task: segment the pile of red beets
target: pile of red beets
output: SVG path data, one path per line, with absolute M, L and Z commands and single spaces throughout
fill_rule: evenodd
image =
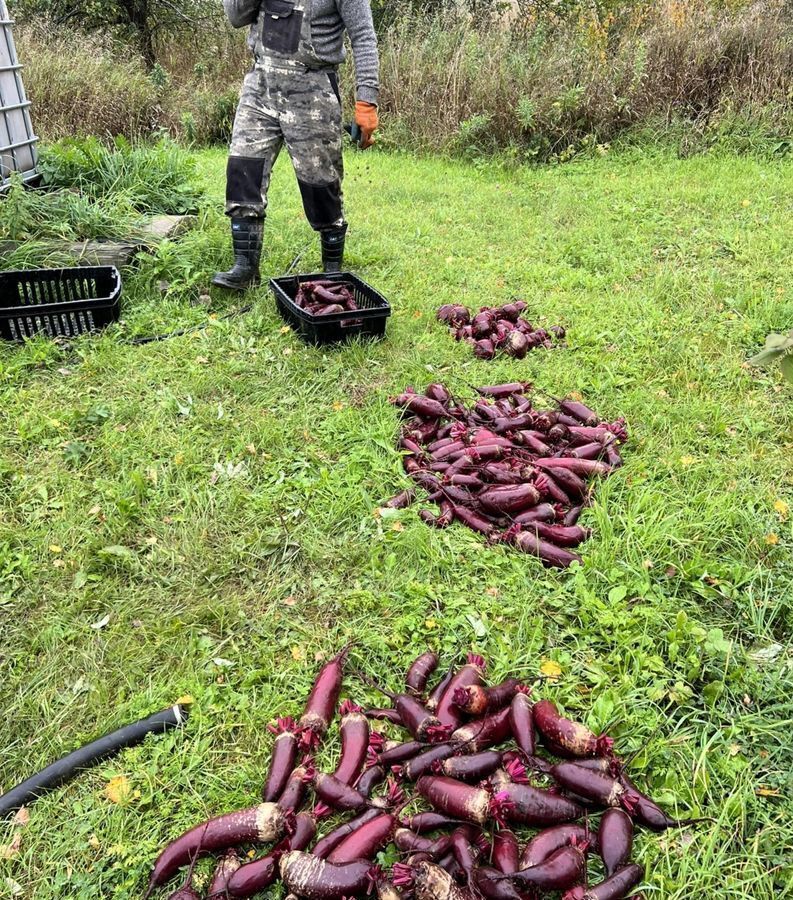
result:
M 618 900 L 630 896 L 645 875 L 643 867 L 631 861 L 635 828 L 659 831 L 680 825 L 630 781 L 609 737 L 596 735 L 584 725 L 564 718 L 551 700 L 536 701 L 516 677 L 488 687 L 483 657 L 469 654 L 466 664 L 454 666 L 429 686 L 440 660 L 431 650 L 418 657 L 408 670 L 403 692 L 395 694 L 377 688 L 392 701 L 390 707 L 365 711 L 347 699 L 340 705 L 340 748 L 334 772 L 321 772 L 314 757 L 336 714 L 349 646 L 327 663 L 318 674 L 301 719 L 283 718 L 270 728 L 276 734 L 261 804 L 204 822 L 170 843 L 155 863 L 146 897 L 187 866 L 187 879 L 170 900 L 251 898 L 281 879 L 292 899 L 329 900 L 373 896 L 384 900 L 530 900 L 553 893 L 567 900 Z M 223 853 L 205 894 L 198 894 L 193 871 L 199 857 Z M 244 862 L 243 851 L 266 843 L 272 846 L 262 857 Z M 400 859 L 387 871 L 374 861 L 385 850 Z M 320 821 L 337 815 L 334 825 L 316 840 Z M 394 736 L 390 739 L 369 726 L 373 719 Z M 589 884 L 590 863 L 596 863 L 596 883 Z
M 483 359 L 492 359 L 500 351 L 518 359 L 523 359 L 529 351 L 538 347 L 553 348 L 555 339 L 562 340 L 565 336 L 565 329 L 561 326 L 554 326 L 549 329 L 536 328 L 521 315 L 528 306 L 523 300 L 518 300 L 500 307 L 483 307 L 474 316 L 466 306 L 455 304 L 444 305 L 438 310 L 437 319 L 448 325 L 458 341 L 464 340 L 471 344 L 477 357 Z
M 470 407 L 457 400 L 445 386 L 432 383 L 422 395 L 410 389 L 391 401 L 405 413 L 398 446 L 403 452 L 404 471 L 438 508 L 438 513 L 424 508 L 419 515 L 428 524 L 441 529 L 457 521 L 495 541 L 509 543 L 521 551 L 538 556 L 547 566 L 564 568 L 581 558 L 572 550 L 588 538 L 588 531 L 576 524 L 583 510 L 591 502 L 593 481 L 607 476 L 623 463 L 618 447 L 628 438 L 624 419 L 606 422 L 585 405 L 572 399 L 557 401 L 555 409 L 536 408 L 525 382 L 476 388 L 480 398 Z M 407 490 L 388 502 L 387 507 L 404 508 L 416 499 L 416 490 Z
M 327 280 L 321 281 L 308 281 L 300 284 L 295 299 L 295 304 L 309 313 L 316 316 L 322 316 L 350 311 L 355 311 L 359 309 L 353 293 L 353 287 L 350 283 Z

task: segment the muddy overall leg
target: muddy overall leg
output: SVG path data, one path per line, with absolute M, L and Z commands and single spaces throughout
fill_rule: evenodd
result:
M 270 86 L 264 72 L 255 70 L 246 77 L 235 121 L 227 172 L 226 211 L 231 220 L 232 241 L 234 253 L 234 264 L 229 271 L 215 274 L 213 285 L 235 290 L 244 290 L 260 280 L 260 264 L 263 242 L 263 229 L 269 184 L 273 166 L 283 142 L 278 116 L 270 101 Z
M 306 215 L 310 224 L 320 234 L 324 271 L 337 273 L 342 267 L 347 224 L 344 219 L 342 189 L 343 170 L 342 149 L 342 113 L 335 73 L 326 71 L 308 71 L 284 78 L 282 85 L 285 107 L 281 122 L 285 142 L 296 172 Z

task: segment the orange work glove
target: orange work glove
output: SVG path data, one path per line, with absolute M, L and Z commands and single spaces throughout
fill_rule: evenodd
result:
M 379 128 L 379 119 L 377 106 L 365 101 L 357 101 L 355 109 L 355 121 L 362 131 L 361 145 L 362 149 L 366 149 L 374 144 L 373 134 Z

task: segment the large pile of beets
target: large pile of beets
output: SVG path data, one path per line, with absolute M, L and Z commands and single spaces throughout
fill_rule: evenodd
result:
M 618 447 L 627 439 L 627 428 L 623 419 L 607 423 L 582 403 L 570 399 L 558 401 L 555 409 L 537 408 L 524 382 L 476 388 L 480 398 L 470 407 L 455 398 L 442 384 L 431 384 L 421 396 L 410 389 L 391 401 L 405 412 L 398 447 L 404 452 L 404 471 L 438 508 L 437 514 L 426 508 L 419 514 L 426 523 L 442 529 L 457 521 L 495 541 L 507 542 L 522 551 L 538 556 L 546 565 L 563 568 L 581 559 L 573 550 L 589 536 L 587 530 L 577 525 L 578 518 L 591 499 L 594 481 L 607 476 L 623 463 Z M 416 500 L 416 491 L 408 490 L 389 501 L 388 506 L 401 509 Z
M 146 898 L 187 866 L 187 879 L 170 900 L 200 900 L 192 871 L 198 858 L 222 853 L 205 898 L 251 898 L 281 879 L 292 898 L 339 900 L 376 895 L 381 900 L 522 900 L 561 892 L 564 900 L 618 900 L 629 896 L 644 877 L 644 868 L 631 861 L 635 829 L 661 830 L 680 825 L 632 783 L 608 736 L 596 736 L 586 726 L 563 717 L 550 699 L 535 700 L 516 677 L 488 687 L 483 657 L 469 654 L 466 664 L 450 668 L 428 688 L 440 658 L 432 651 L 421 654 L 409 668 L 403 693 L 381 692 L 392 700 L 390 707 L 365 711 L 348 700 L 340 704 L 339 755 L 334 772 L 319 772 L 313 759 L 334 718 L 341 693 L 343 670 L 349 647 L 322 667 L 299 722 L 287 717 L 271 726 L 275 739 L 260 804 L 203 822 L 169 844 L 155 862 Z M 388 872 L 374 862 L 387 847 L 401 856 Z M 317 841 L 318 823 L 334 814 L 341 819 Z M 243 862 L 245 849 L 270 844 L 270 849 L 258 858 Z M 372 719 L 400 736 L 390 740 L 370 727 Z M 598 883 L 588 884 L 589 864 L 597 859 Z

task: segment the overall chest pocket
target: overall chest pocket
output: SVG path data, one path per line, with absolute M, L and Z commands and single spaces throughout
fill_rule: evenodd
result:
M 263 4 L 262 27 L 262 44 L 264 48 L 278 53 L 289 54 L 297 52 L 299 45 L 304 11 L 295 9 L 295 4 L 289 0 L 264 0 Z

